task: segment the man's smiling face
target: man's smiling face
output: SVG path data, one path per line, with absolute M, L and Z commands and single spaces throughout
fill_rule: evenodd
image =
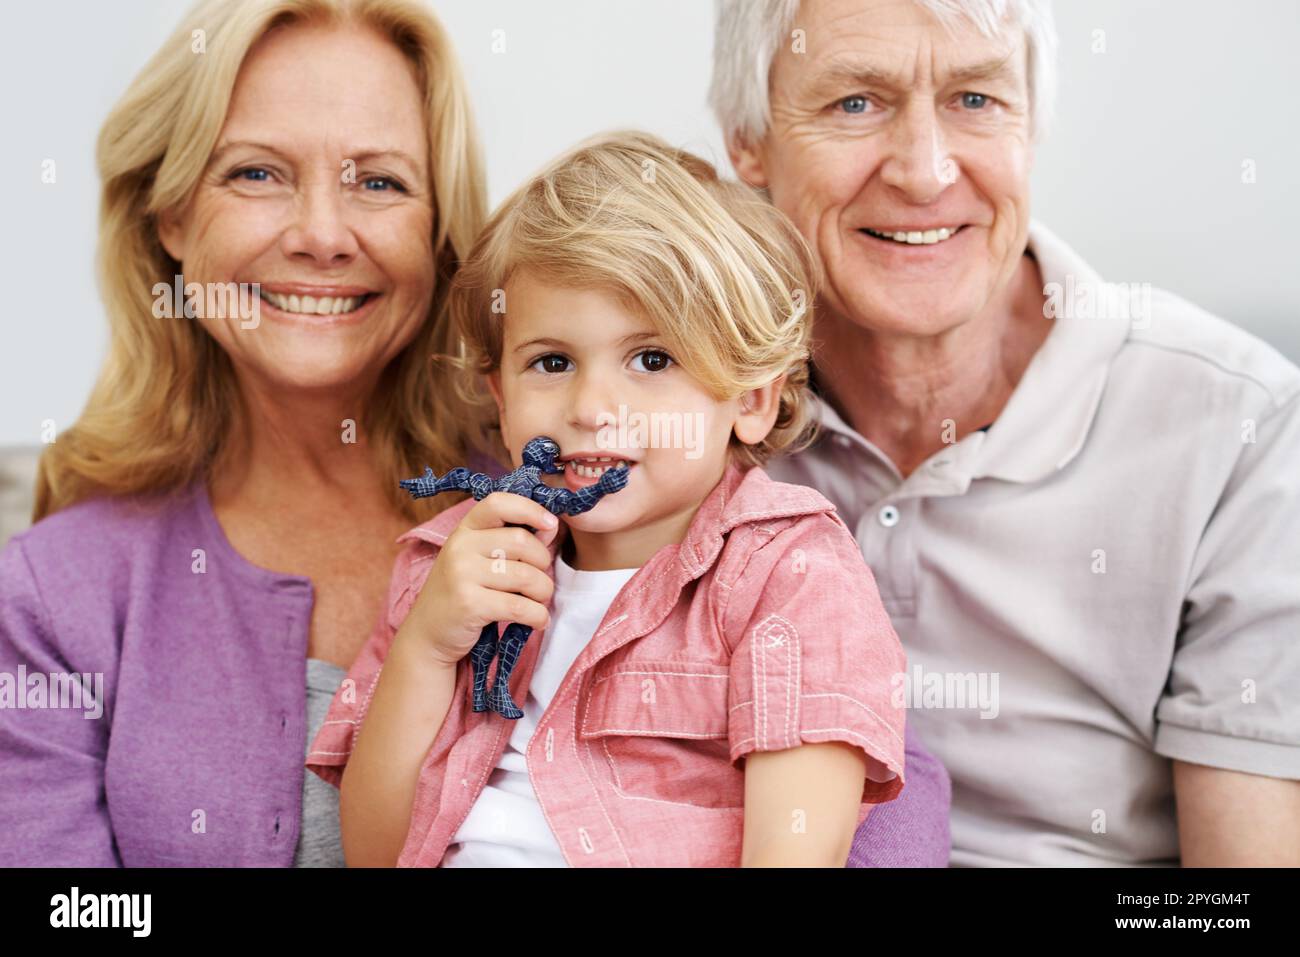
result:
M 999 38 L 986 38 L 972 25 L 957 19 L 947 28 L 912 0 L 805 0 L 793 25 L 806 36 L 806 52 L 796 52 L 792 41 L 780 45 L 770 73 L 771 125 L 762 142 L 732 150 L 737 172 L 751 184 L 767 187 L 773 202 L 793 220 L 818 254 L 827 276 L 822 299 L 834 312 L 876 333 L 937 335 L 978 315 L 1008 282 L 1024 250 L 1029 224 L 1029 177 L 1033 156 L 1024 32 L 1010 25 Z

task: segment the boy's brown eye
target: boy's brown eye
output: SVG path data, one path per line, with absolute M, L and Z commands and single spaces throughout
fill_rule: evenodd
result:
M 568 359 L 560 354 L 549 354 L 538 358 L 531 365 L 538 367 L 543 373 L 560 373 L 566 371 Z
M 659 372 L 669 367 L 672 361 L 671 357 L 665 352 L 658 350 L 645 350 L 637 354 L 636 358 L 640 360 L 643 369 L 638 371 Z

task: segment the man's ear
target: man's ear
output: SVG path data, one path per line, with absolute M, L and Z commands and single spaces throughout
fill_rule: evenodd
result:
M 736 436 L 743 444 L 754 445 L 761 443 L 772 429 L 779 413 L 781 393 L 788 376 L 784 373 L 776 379 L 764 386 L 750 390 L 740 396 L 740 406 L 733 429 Z
M 168 210 L 160 214 L 157 218 L 157 231 L 160 244 L 172 259 L 179 263 L 184 263 L 184 230 L 179 218 L 174 210 Z
M 733 167 L 741 180 L 753 187 L 761 189 L 768 187 L 768 183 L 765 160 L 760 146 L 751 145 L 737 133 L 733 133 L 727 140 L 727 151 Z

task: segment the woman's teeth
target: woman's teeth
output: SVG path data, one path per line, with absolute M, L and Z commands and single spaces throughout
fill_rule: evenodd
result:
M 942 228 L 937 230 L 915 231 L 899 231 L 890 233 L 882 232 L 866 228 L 863 231 L 874 237 L 882 239 L 888 239 L 901 243 L 930 245 L 945 241 L 958 233 L 964 227 Z
M 283 311 L 304 314 L 329 315 L 349 313 L 355 310 L 370 298 L 370 294 L 354 297 L 321 297 L 290 295 L 288 296 L 261 290 L 261 297 Z
M 627 461 L 605 457 L 601 458 L 580 460 L 570 460 L 565 463 L 566 467 L 572 470 L 575 475 L 588 478 L 599 478 L 604 472 L 610 468 L 630 466 Z M 590 463 L 607 463 L 605 464 L 588 464 Z

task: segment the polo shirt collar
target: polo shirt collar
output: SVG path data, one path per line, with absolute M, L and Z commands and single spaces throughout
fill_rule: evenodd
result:
M 1030 362 L 1002 412 L 987 433 L 972 433 L 959 442 L 953 456 L 954 464 L 972 479 L 988 477 L 1017 482 L 1031 482 L 1043 479 L 1067 465 L 1081 451 L 1100 403 L 1112 361 L 1129 334 L 1132 319 L 1121 316 L 1090 318 L 1061 316 Z M 1061 290 L 1089 288 L 1095 293 L 1101 288 L 1101 278 L 1077 253 L 1037 220 L 1030 223 L 1028 247 L 1037 261 L 1045 287 L 1056 282 Z M 830 432 L 845 435 L 868 448 L 897 474 L 897 469 L 881 451 L 851 428 L 820 395 L 815 403 L 820 424 Z

